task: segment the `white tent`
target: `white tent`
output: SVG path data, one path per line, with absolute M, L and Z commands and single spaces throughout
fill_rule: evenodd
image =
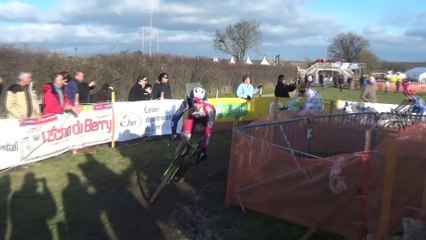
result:
M 214 57 L 213 60 L 213 62 L 219 62 L 218 58 L 216 57 Z
M 422 84 L 426 84 L 426 67 L 417 67 L 412 69 L 411 69 L 405 72 L 405 75 L 412 81 L 416 81 Z
M 245 64 L 253 64 L 249 57 L 250 56 L 248 56 L 245 62 Z
M 236 63 L 234 58 L 232 55 L 231 58 L 229 62 L 229 64 L 235 64 Z
M 271 64 L 267 61 L 265 55 L 264 57 L 260 64 L 263 65 L 269 65 Z

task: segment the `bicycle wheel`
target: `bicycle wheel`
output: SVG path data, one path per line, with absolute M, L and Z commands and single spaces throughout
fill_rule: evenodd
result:
M 403 129 L 403 125 L 401 121 L 399 120 L 392 120 L 387 122 L 383 125 L 385 126 L 383 127 L 394 130 L 398 130 L 398 131 L 402 129 Z
M 158 195 L 165 186 L 171 182 L 176 174 L 182 166 L 184 162 L 187 150 L 183 153 L 175 158 L 166 170 L 161 178 L 161 182 L 160 183 L 157 187 L 153 194 L 150 198 L 150 203 L 153 203 Z

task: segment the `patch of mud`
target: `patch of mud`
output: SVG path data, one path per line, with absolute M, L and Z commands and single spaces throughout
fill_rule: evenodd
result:
M 226 173 L 224 172 L 217 172 L 208 176 L 208 179 L 184 201 L 176 203 L 175 211 L 174 209 L 169 216 L 169 220 L 171 224 L 182 231 L 183 235 L 190 239 L 216 240 L 221 239 L 242 239 L 234 228 L 235 222 L 229 215 L 229 208 L 225 206 L 226 178 Z

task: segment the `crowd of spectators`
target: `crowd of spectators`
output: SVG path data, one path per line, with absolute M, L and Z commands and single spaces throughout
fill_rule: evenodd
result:
M 28 72 L 21 72 L 18 76 L 18 80 L 7 88 L 4 104 L 8 118 L 23 119 L 28 118 L 39 117 L 45 114 L 61 114 L 65 112 L 70 112 L 74 114 L 81 112 L 82 104 L 89 104 L 99 102 L 110 102 L 113 89 L 108 83 L 103 84 L 101 88 L 97 92 L 93 92 L 97 85 L 96 81 L 85 82 L 85 73 L 81 71 L 76 71 L 71 74 L 65 70 L 57 73 L 52 74 L 50 81 L 42 85 L 42 92 L 39 96 L 33 87 L 33 81 L 32 74 Z M 172 91 L 169 82 L 169 75 L 164 72 L 160 73 L 154 86 L 148 83 L 148 77 L 144 74 L 139 74 L 136 79 L 136 83 L 132 87 L 129 92 L 128 101 L 136 101 L 156 99 L 172 99 Z M 4 87 L 4 79 L 0 75 L 0 96 Z
M 111 94 L 113 89 L 110 85 L 106 83 L 95 93 L 93 92 L 97 85 L 96 81 L 85 81 L 85 74 L 81 71 L 76 71 L 71 74 L 65 71 L 52 74 L 50 81 L 42 85 L 43 93 L 39 98 L 33 86 L 32 74 L 28 72 L 21 72 L 18 76 L 17 82 L 7 87 L 5 103 L 8 118 L 23 119 L 33 117 L 38 117 L 44 114 L 60 114 L 66 112 L 71 112 L 77 114 L 81 111 L 81 104 L 86 104 L 111 101 Z M 158 76 L 154 84 L 150 84 L 147 74 L 142 73 L 137 76 L 134 85 L 130 88 L 127 101 L 139 101 L 159 99 L 172 99 L 172 91 L 169 81 L 169 74 L 165 72 L 161 72 Z M 377 102 L 376 87 L 376 82 L 374 77 L 363 76 L 360 79 L 361 90 L 360 99 L 365 102 Z M 250 100 L 262 90 L 262 85 L 253 86 L 249 75 L 244 75 L 235 93 L 237 97 Z M 297 88 L 296 83 L 288 83 L 285 75 L 279 74 L 277 80 L 274 93 L 275 97 L 290 98 L 290 93 L 294 92 Z M 409 86 L 409 81 L 403 81 L 402 84 L 397 84 L 396 91 L 399 92 L 399 85 L 402 85 L 402 92 L 406 93 Z M 344 80 L 343 75 L 337 76 L 336 86 L 342 91 Z M 325 88 L 325 81 L 327 77 L 320 73 L 319 78 L 320 87 Z M 303 80 L 311 85 L 313 83 L 312 76 L 307 75 L 304 79 L 299 77 L 298 81 Z M 2 94 L 2 90 L 6 88 L 4 85 L 4 80 L 0 75 L 0 94 Z M 389 82 L 387 82 L 386 93 L 389 93 Z M 349 87 L 353 79 L 347 79 Z

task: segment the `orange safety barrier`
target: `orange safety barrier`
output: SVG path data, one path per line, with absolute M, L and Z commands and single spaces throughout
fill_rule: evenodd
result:
M 347 114 L 315 117 L 281 121 L 273 121 L 265 120 L 234 129 L 230 157 L 226 203 L 254 210 L 311 228 L 307 235 L 319 229 L 342 235 L 348 239 L 362 239 L 368 234 L 380 237 L 387 236 L 401 230 L 403 217 L 421 218 L 421 213 L 426 172 L 426 153 L 423 149 L 426 145 L 426 124 L 420 121 L 402 130 L 384 127 L 384 119 L 375 114 Z

